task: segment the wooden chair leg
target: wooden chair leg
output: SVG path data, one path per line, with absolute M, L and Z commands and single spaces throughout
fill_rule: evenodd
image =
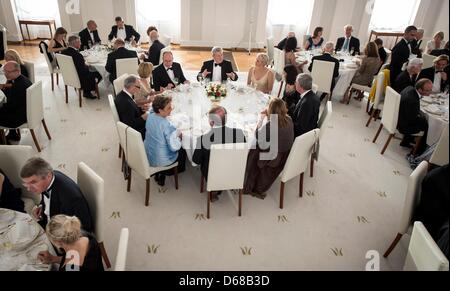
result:
M 96 95 L 97 93 L 97 98 L 100 99 L 101 99 L 100 96 L 98 84 L 96 84 L 95 89 Z
M 78 90 L 79 100 L 79 107 L 82 108 L 82 90 L 80 89 Z
M 59 87 L 59 73 L 56 73 L 56 82 Z
M 284 81 L 281 81 L 280 86 L 280 87 L 277 97 L 280 98 L 282 89 L 284 84 Z
M 285 183 L 283 182 L 281 182 L 280 191 L 280 209 L 283 209 L 284 207 L 284 195 Z
M 52 72 L 51 74 L 51 79 L 52 91 L 54 91 L 54 76 Z
M 211 205 L 212 192 L 208 192 L 207 195 L 207 219 L 210 219 L 210 205 L 211 207 L 210 203 Z
M 69 86 L 65 85 L 65 90 L 66 104 L 68 104 L 68 87 Z
M 391 141 L 395 136 L 395 134 L 391 134 L 388 139 L 381 153 L 381 155 L 385 155 L 384 154 L 388 147 Z
M 125 153 L 122 148 L 123 153 L 122 151 L 122 173 L 124 168 L 125 162 Z
M 373 143 L 377 143 L 376 142 L 383 128 L 383 124 L 381 124 L 376 134 L 376 135 L 373 140 Z
M 31 134 L 36 147 L 39 153 L 41 152 L 41 149 L 38 142 L 34 129 L 30 129 Z
M 178 167 L 176 167 L 175 166 L 174 171 L 175 187 L 177 191 L 179 188 L 178 172 Z
M 328 101 L 332 101 L 333 94 L 332 96 L 332 94 L 334 93 L 330 92 L 328 96 L 329 96 L 329 97 Z
M 385 258 L 387 258 L 396 246 L 400 241 L 402 237 L 402 234 L 398 233 L 396 237 L 393 242 L 392 242 L 390 246 L 383 256 Z
M 242 215 L 242 197 L 243 191 L 242 188 L 239 192 L 239 212 L 238 214 L 240 218 Z
M 314 176 L 314 159 L 315 158 L 311 157 L 310 170 L 310 177 L 313 178 Z
M 43 126 L 49 140 L 50 140 L 52 139 L 47 126 L 45 121 L 43 118 L 42 122 Z
M 205 185 L 205 181 L 203 180 L 205 180 L 202 174 L 201 174 L 200 193 L 203 193 L 204 191 Z
M 119 159 L 122 158 L 122 148 L 120 144 L 119 145 Z
M 109 259 L 103 242 L 99 242 L 98 245 L 99 243 L 99 247 L 100 249 L 101 255 L 104 261 L 107 268 L 108 269 L 112 268 L 111 267 L 111 264 Z
M 304 178 L 304 174 L 303 172 L 300 176 L 299 192 L 299 197 L 302 198 L 303 196 L 303 186 Z
M 130 192 L 131 190 L 131 185 L 132 175 L 132 171 L 130 171 L 130 173 L 127 184 L 127 192 Z
M 353 92 L 353 89 L 349 87 L 346 92 L 344 96 L 348 99 L 346 99 L 347 101 L 347 105 L 351 104 L 350 103 Z
M 366 127 L 370 127 L 369 126 L 373 118 L 375 117 L 376 111 L 378 111 L 378 109 L 372 109 L 372 113 L 366 125 Z
M 147 207 L 149 206 L 150 190 L 150 179 L 147 179 L 146 182 L 146 195 L 145 206 Z
M 412 153 L 415 157 L 418 151 L 419 147 L 419 146 L 421 142 L 422 138 L 422 136 L 418 136 L 420 137 L 416 137 L 416 143 L 413 149 Z
M 370 99 L 368 99 L 367 102 L 366 109 L 366 113 L 368 113 L 370 109 Z

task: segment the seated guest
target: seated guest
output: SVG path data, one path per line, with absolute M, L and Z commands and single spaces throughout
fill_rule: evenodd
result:
M 444 38 L 444 32 L 440 31 L 434 35 L 433 40 L 431 40 L 427 43 L 427 47 L 426 51 L 428 55 L 429 54 L 434 50 L 444 49 L 445 45 Z
M 347 25 L 344 27 L 345 33 L 345 37 L 338 38 L 336 45 L 336 51 L 348 52 L 349 53 L 354 56 L 358 54 L 360 54 L 360 42 L 358 38 L 352 36 L 353 30 L 353 26 L 351 25 Z
M 24 203 L 21 199 L 21 189 L 15 188 L 6 176 L 4 172 L 0 168 L 0 208 L 8 209 L 20 212 L 25 213 L 24 208 Z
M 146 63 L 147 62 L 151 62 L 154 66 L 158 66 L 160 62 L 161 50 L 165 48 L 165 47 L 159 40 L 159 36 L 158 31 L 154 30 L 153 30 L 149 32 L 150 43 L 150 47 L 147 56 L 143 55 L 142 56 Z
M 409 26 L 405 29 L 404 38 L 397 43 L 392 50 L 391 61 L 389 71 L 390 69 L 390 78 L 391 86 L 395 85 L 395 81 L 402 71 L 403 66 L 409 60 L 412 53 L 411 43 L 415 38 L 418 29 L 414 26 Z
M 149 37 L 150 39 L 150 32 L 153 31 L 157 31 L 158 33 L 158 29 L 154 26 L 149 26 L 147 30 L 147 34 Z
M 101 40 L 98 33 L 97 29 L 97 25 L 95 21 L 91 20 L 87 22 L 87 28 L 86 28 L 79 33 L 79 34 L 81 41 L 81 46 L 82 50 L 90 49 L 91 48 L 96 44 L 101 44 Z
M 269 64 L 269 59 L 268 55 L 264 54 L 258 54 L 256 58 L 255 66 L 250 68 L 248 76 L 247 85 L 253 86 L 257 90 L 262 92 L 266 94 L 271 94 L 275 78 L 274 72 L 267 68 L 268 62 Z
M 420 201 L 414 216 L 414 221 L 421 221 L 429 232 L 432 237 L 437 241 L 439 238 L 439 233 L 442 226 L 448 221 L 450 210 L 449 206 L 450 199 L 449 182 L 448 178 L 450 173 L 448 164 L 444 166 L 434 169 L 427 174 L 422 183 Z
M 315 60 L 322 61 L 332 62 L 335 63 L 331 88 L 331 92 L 333 91 L 336 84 L 336 78 L 339 77 L 339 69 L 340 65 L 339 60 L 331 56 L 331 55 L 334 50 L 334 44 L 331 42 L 327 42 L 324 47 L 323 52 L 323 54 L 319 56 L 315 56 L 312 58 L 311 63 L 309 67 L 309 71 L 312 72 Z
M 428 130 L 428 124 L 427 120 L 420 110 L 420 99 L 425 96 L 429 96 L 432 91 L 433 83 L 427 79 L 421 79 L 416 83 L 415 87 L 412 86 L 408 87 L 401 92 L 401 98 L 399 110 L 398 125 L 397 127 L 400 133 L 404 135 L 404 137 L 400 145 L 403 147 L 412 148 L 410 144 L 414 142 L 413 134 L 417 134 L 421 132 L 425 133 L 421 140 L 421 143 L 418 147 L 418 156 L 425 150 Z
M 256 133 L 257 144 L 255 149 L 250 150 L 247 163 L 246 174 L 243 193 L 251 195 L 261 199 L 264 199 L 268 190 L 279 176 L 283 169 L 290 153 L 294 140 L 294 128 L 292 120 L 287 114 L 287 109 L 284 102 L 280 98 L 275 98 L 270 101 L 267 109 L 262 112 Z M 277 129 L 276 141 L 272 140 L 271 130 Z M 269 121 L 263 125 L 264 118 Z
M 153 75 L 153 82 L 155 91 L 170 90 L 181 84 L 188 84 L 190 83 L 185 77 L 182 69 L 180 64 L 173 61 L 173 54 L 170 50 L 163 53 L 163 64 L 159 66 L 154 70 Z
M 184 172 L 185 168 L 186 152 L 181 148 L 182 134 L 166 118 L 170 116 L 173 109 L 171 97 L 157 96 L 152 104 L 152 111 L 147 120 L 146 125 L 146 129 L 145 147 L 150 166 L 153 167 L 166 167 L 178 162 L 178 173 Z M 165 185 L 165 178 L 174 174 L 173 169 L 166 171 L 157 173 L 154 178 L 158 185 L 163 186 Z
M 418 28 L 417 31 L 416 36 L 411 42 L 411 50 L 412 54 L 416 55 L 418 58 L 422 58 L 423 50 L 420 48 L 422 44 L 423 40 L 424 33 L 424 29 L 420 28 Z
M 108 40 L 111 41 L 114 39 L 121 39 L 127 42 L 139 42 L 140 38 L 140 34 L 136 31 L 135 30 L 133 26 L 129 25 L 125 25 L 125 23 L 121 16 L 115 18 L 116 25 L 111 28 L 111 31 L 108 37 Z
M 287 40 L 291 38 L 296 38 L 295 32 L 289 32 L 287 36 L 282 40 L 280 42 L 276 47 L 281 50 L 284 50 L 286 45 Z
M 379 70 L 381 62 L 379 57 L 377 45 L 373 42 L 369 42 L 366 46 L 364 50 L 364 55 L 362 59 L 361 64 L 358 70 L 352 80 L 351 84 L 346 93 L 340 103 L 347 103 L 351 97 L 349 93 L 352 84 L 356 84 L 371 87 L 373 82 L 374 76 Z
M 12 49 L 8 49 L 5 53 L 5 60 L 6 62 L 13 61 L 19 64 L 20 65 L 21 73 L 24 76 L 29 79 L 30 78 L 29 73 L 26 67 L 25 68 L 25 64 L 20 55 L 16 50 Z
M 313 81 L 311 76 L 307 74 L 301 74 L 297 77 L 296 84 L 296 89 L 301 96 L 299 101 L 295 108 L 294 113 L 292 117 L 294 124 L 294 128 L 295 138 L 317 128 L 319 115 L 320 103 L 320 99 L 312 90 Z
M 286 104 L 288 111 L 288 116 L 293 116 L 295 108 L 298 103 L 300 99 L 300 93 L 296 89 L 296 80 L 298 75 L 298 71 L 296 67 L 292 65 L 287 65 L 284 69 L 283 78 L 286 84 L 282 99 Z
M 307 61 L 300 63 L 297 62 L 295 53 L 297 48 L 297 40 L 294 36 L 294 38 L 291 38 L 287 39 L 284 51 L 285 53 L 285 65 L 293 65 L 297 67 L 298 72 L 303 72 L 303 66 L 308 63 L 307 62 Z
M 27 106 L 26 91 L 32 84 L 30 80 L 21 74 L 20 66 L 17 62 L 9 61 L 2 67 L 7 81 L 4 85 L 0 84 L 0 88 L 6 97 L 7 101 L 0 109 L 0 127 L 13 128 L 17 128 L 26 123 L 27 123 Z M 20 131 L 10 130 L 6 138 L 9 141 L 20 141 Z
M 198 165 L 200 165 L 202 175 L 207 181 L 208 177 L 209 164 L 211 145 L 218 144 L 245 143 L 246 141 L 244 132 L 240 129 L 226 127 L 227 119 L 227 112 L 224 107 L 216 106 L 209 111 L 209 121 L 211 128 L 209 132 L 197 139 L 196 146 L 193 156 L 193 162 Z M 222 192 L 212 193 L 212 202 L 219 200 L 218 196 Z
M 423 60 L 418 58 L 414 58 L 416 59 L 412 59 L 408 62 L 407 69 L 404 71 L 397 77 L 393 87 L 392 88 L 399 93 L 400 93 L 406 88 L 410 86 L 415 86 L 416 82 L 419 80 L 418 77 L 422 69 L 423 64 Z
M 322 36 L 323 34 L 323 28 L 321 27 L 316 27 L 312 36 L 309 37 L 304 47 L 305 50 L 310 50 L 321 49 L 324 42 L 324 40 Z
M 66 49 L 68 47 L 66 42 L 67 32 L 63 27 L 58 27 L 54 35 L 53 39 L 51 39 L 48 45 L 48 52 L 53 53 L 59 53 Z
M 152 63 L 144 62 L 139 65 L 138 72 L 140 84 L 140 89 L 134 96 L 134 100 L 139 107 L 143 108 L 146 112 L 149 108 L 148 107 L 151 102 L 153 102 L 155 92 L 151 86 L 151 81 L 152 77 L 153 67 Z
M 116 60 L 121 59 L 134 58 L 138 59 L 138 55 L 137 55 L 136 51 L 129 50 L 125 48 L 125 43 L 123 39 L 116 39 L 114 43 L 114 51 L 108 54 L 107 62 L 105 67 L 106 71 L 110 73 L 109 80 L 110 78 L 111 83 L 113 83 L 119 76 L 117 76 L 116 65 Z
M 135 130 L 141 133 L 143 140 L 145 137 L 145 124 L 148 117 L 148 113 L 143 111 L 136 103 L 133 97 L 140 91 L 141 84 L 138 78 L 134 76 L 130 76 L 124 80 L 124 89 L 116 96 L 115 101 L 116 108 L 121 122 L 129 126 Z
M 97 71 L 91 72 L 82 55 L 79 51 L 81 44 L 80 38 L 77 36 L 70 36 L 69 39 L 69 47 L 61 53 L 63 54 L 72 57 L 76 69 L 78 74 L 83 92 L 83 97 L 91 99 L 96 99 L 95 92 L 96 86 L 102 79 L 101 75 Z
M 426 69 L 422 70 L 418 77 L 419 79 L 424 78 L 431 80 L 433 83 L 433 93 L 439 93 L 444 92 L 447 85 L 449 85 L 448 74 L 449 57 L 446 55 L 441 55 L 434 60 L 434 66 Z M 444 71 L 447 67 L 447 72 Z
M 48 251 L 40 252 L 37 257 L 45 264 L 59 264 L 59 271 L 70 271 L 93 272 L 104 271 L 104 270 L 100 247 L 95 237 L 91 234 L 82 230 L 80 221 L 76 216 L 57 215 L 52 217 L 46 227 L 46 234 L 52 244 L 61 251 L 62 255 L 61 257 L 51 255 Z M 79 257 L 75 260 L 71 257 L 70 252 L 78 253 Z
M 445 55 L 449 56 L 450 57 L 449 45 L 449 41 L 447 41 L 445 45 L 444 49 L 436 49 L 431 51 L 430 55 L 436 56 Z
M 200 80 L 201 78 L 208 79 L 213 82 L 222 82 L 227 81 L 228 78 L 234 81 L 238 81 L 238 76 L 233 70 L 232 64 L 229 60 L 224 60 L 223 49 L 219 47 L 213 47 L 212 52 L 213 60 L 208 61 L 204 62 L 200 72 L 199 73 L 197 79 Z
M 385 64 L 388 60 L 387 52 L 386 51 L 383 45 L 383 40 L 379 38 L 378 38 L 374 40 L 374 41 L 378 48 L 378 53 L 380 58 L 381 64 L 381 65 Z
M 33 209 L 32 215 L 44 229 L 47 224 L 48 220 L 54 216 L 60 214 L 75 216 L 79 218 L 82 224 L 82 228 L 87 231 L 93 231 L 94 227 L 92 218 L 88 203 L 77 184 L 71 179 L 59 171 L 54 171 L 50 164 L 41 158 L 30 158 L 22 168 L 20 174 L 23 184 L 29 192 L 41 196 L 41 201 L 40 206 Z

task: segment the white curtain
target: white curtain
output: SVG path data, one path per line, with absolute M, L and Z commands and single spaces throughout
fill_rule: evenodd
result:
M 55 20 L 57 28 L 61 26 L 61 22 L 59 10 L 58 1 L 56 0 L 15 0 L 15 4 L 16 8 L 17 16 L 19 20 Z M 28 25 L 29 30 L 31 39 L 42 38 L 49 38 L 50 34 L 49 28 L 45 26 L 38 26 Z M 25 38 L 28 38 L 28 35 L 25 26 L 22 27 L 24 34 Z M 53 34 L 55 29 L 52 27 Z M 51 38 L 53 38 L 52 34 Z
M 164 35 L 171 38 L 173 43 L 179 43 L 181 31 L 181 0 L 136 0 L 136 12 L 138 31 L 142 35 L 141 42 L 148 42 L 147 29 L 150 26 L 156 26 L 160 35 Z
M 275 45 L 287 35 L 291 31 L 295 31 L 299 46 L 303 46 L 303 37 L 308 33 L 314 5 L 314 0 L 269 0 L 267 23 L 267 36 L 272 36 L 274 39 Z

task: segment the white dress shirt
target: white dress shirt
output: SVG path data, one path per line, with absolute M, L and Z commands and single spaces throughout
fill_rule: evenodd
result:
M 92 44 L 95 44 L 95 40 L 94 33 L 90 31 L 89 32 L 91 38 Z
M 435 93 L 440 93 L 441 89 L 441 85 L 442 77 L 440 72 L 436 72 L 434 77 L 433 90 L 431 90 Z
M 117 34 L 117 38 L 121 38 L 123 40 L 127 39 L 126 38 L 126 32 L 125 27 L 122 29 L 118 28 Z
M 168 70 L 169 68 L 164 66 L 165 70 L 166 70 L 169 77 L 175 85 L 178 85 L 176 81 L 175 83 L 175 78 L 173 70 L 174 69 Z
M 307 90 L 309 91 L 305 91 L 302 95 L 301 93 L 301 99 L 300 100 L 304 98 L 310 91 L 313 91 L 311 90 Z
M 54 174 L 52 180 L 50 184 L 46 190 L 46 192 L 47 190 L 49 195 L 48 199 L 45 195 L 43 197 L 45 205 L 45 207 L 44 212 L 47 217 L 50 218 L 50 212 L 51 194 L 51 189 L 49 192 L 49 190 L 52 186 L 55 180 L 55 177 Z
M 214 64 L 212 78 L 211 82 L 222 82 L 222 67 L 220 66 L 216 66 L 215 62 Z

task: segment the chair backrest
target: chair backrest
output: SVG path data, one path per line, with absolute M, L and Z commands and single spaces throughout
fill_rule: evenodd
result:
M 81 89 L 81 85 L 79 77 L 75 67 L 74 62 L 71 56 L 67 56 L 62 54 L 56 54 L 56 56 L 60 70 L 61 75 L 62 74 L 64 81 L 65 85 L 74 87 L 78 89 Z
M 380 70 L 381 71 L 385 70 L 390 68 L 390 62 L 385 62 L 387 63 L 383 64 Z
M 120 120 L 117 110 L 114 100 L 114 97 L 112 95 L 108 95 L 109 104 L 110 106 L 114 121 L 114 122 L 117 126 L 117 122 L 121 121 Z
M 123 59 L 117 59 L 116 62 L 116 76 L 121 76 L 125 74 L 128 74 L 137 75 L 139 63 L 137 58 L 127 58 Z
M 84 163 L 82 162 L 78 164 L 77 173 L 77 183 L 81 191 L 86 199 L 88 203 L 91 214 L 94 221 L 94 225 L 95 229 L 94 232 L 98 241 L 103 243 L 104 239 L 104 202 L 104 180 L 89 167 Z
M 4 51 L 7 51 L 8 48 L 7 43 L 7 32 L 6 28 L 2 25 L 0 23 L 0 33 L 2 33 L 3 37 L 3 47 Z
M 33 129 L 37 128 L 40 124 L 44 118 L 43 100 L 42 81 L 40 81 L 30 86 L 26 91 L 27 105 L 27 120 L 28 128 Z
M 125 138 L 124 143 L 122 146 L 125 153 L 126 159 L 128 166 L 146 179 L 150 177 L 150 168 L 149 163 L 141 133 L 138 132 L 132 128 L 120 122 L 118 124 L 119 135 L 119 139 L 121 134 L 125 133 Z
M 448 260 L 431 236 L 423 224 L 424 223 L 418 221 L 414 223 L 414 226 L 405 262 L 403 270 L 406 271 L 449 271 L 449 262 Z
M 35 67 L 34 63 L 26 61 L 24 61 L 24 65 L 27 69 L 29 76 L 29 80 L 33 83 L 35 83 Z
M 123 150 L 125 151 L 126 145 L 126 129 L 129 127 L 120 121 L 116 123 L 116 127 L 118 132 L 119 140 L 119 142 Z M 127 158 L 125 152 L 122 153 L 126 156 L 124 157 Z
M 436 147 L 430 159 L 430 163 L 434 165 L 441 166 L 447 165 L 449 162 L 449 127 L 448 122 L 444 129 Z
M 377 81 L 377 85 L 375 93 L 374 104 L 374 109 L 379 109 L 380 105 L 384 100 L 385 94 L 384 83 L 385 79 L 385 75 L 383 71 L 381 70 L 377 76 L 376 79 Z
M 207 183 L 207 192 L 216 191 L 238 189 L 243 189 L 245 176 L 246 165 L 249 151 L 248 144 L 244 143 L 235 144 L 229 143 L 231 144 L 219 144 L 211 146 L 211 150 Z
M 45 53 L 43 53 L 45 59 L 50 73 L 52 73 L 54 72 L 54 68 L 52 63 L 48 57 L 47 53 L 48 51 L 45 45 L 41 41 L 40 46 L 41 50 Z M 46 41 L 45 42 L 48 46 L 48 41 Z
M 273 37 L 268 37 L 266 41 L 267 49 L 267 53 L 269 57 L 269 65 L 271 65 L 274 59 L 274 42 Z
M 166 35 L 160 35 L 159 38 L 159 40 L 164 46 L 169 47 L 171 44 L 171 39 L 172 41 L 171 37 L 170 37 Z
M 332 84 L 335 64 L 334 62 L 322 61 L 315 60 L 311 75 L 314 81 L 314 85 L 315 83 L 318 87 L 318 90 L 325 93 L 330 93 Z
M 305 172 L 309 164 L 313 148 L 313 146 L 319 137 L 320 131 L 319 129 L 316 129 L 300 136 L 295 139 L 294 143 L 286 163 L 283 170 L 281 174 L 281 181 L 285 183 L 290 180 L 299 175 Z
M 422 69 L 426 69 L 434 66 L 434 61 L 436 58 L 435 56 L 427 54 L 424 53 L 422 56 L 423 61 L 423 65 Z
M 386 93 L 383 110 L 382 123 L 386 129 L 390 134 L 394 134 L 397 128 L 399 111 L 400 105 L 401 95 L 396 92 L 395 90 L 388 86 L 386 89 Z
M 118 248 L 114 270 L 117 271 L 125 271 L 126 267 L 127 252 L 129 236 L 129 229 L 124 227 L 121 231 Z
M 118 76 L 118 78 L 113 82 L 115 94 L 116 96 L 122 91 L 124 87 L 124 83 L 125 79 L 129 77 L 130 75 L 126 73 L 125 74 Z
M 317 94 L 319 88 L 318 85 L 313 83 L 312 87 L 312 91 L 316 94 Z
M 400 221 L 398 232 L 403 234 L 406 233 L 411 225 L 414 212 L 420 202 L 422 183 L 427 173 L 428 168 L 428 164 L 425 160 L 415 169 L 408 179 L 407 189 L 406 191 L 405 198 L 402 211 L 402 215 Z
M 165 52 L 167 52 L 171 51 L 171 47 L 169 46 L 167 46 L 161 50 L 160 55 L 159 65 L 163 63 L 163 57 Z
M 332 114 L 332 102 L 330 101 L 328 101 L 323 111 L 318 123 L 318 126 L 320 130 L 319 136 L 319 140 L 321 140 L 324 133 L 326 127 L 330 121 Z
M 283 75 L 284 70 L 286 61 L 285 58 L 285 53 L 284 51 L 274 47 L 274 66 L 273 68 L 275 72 L 281 76 Z

